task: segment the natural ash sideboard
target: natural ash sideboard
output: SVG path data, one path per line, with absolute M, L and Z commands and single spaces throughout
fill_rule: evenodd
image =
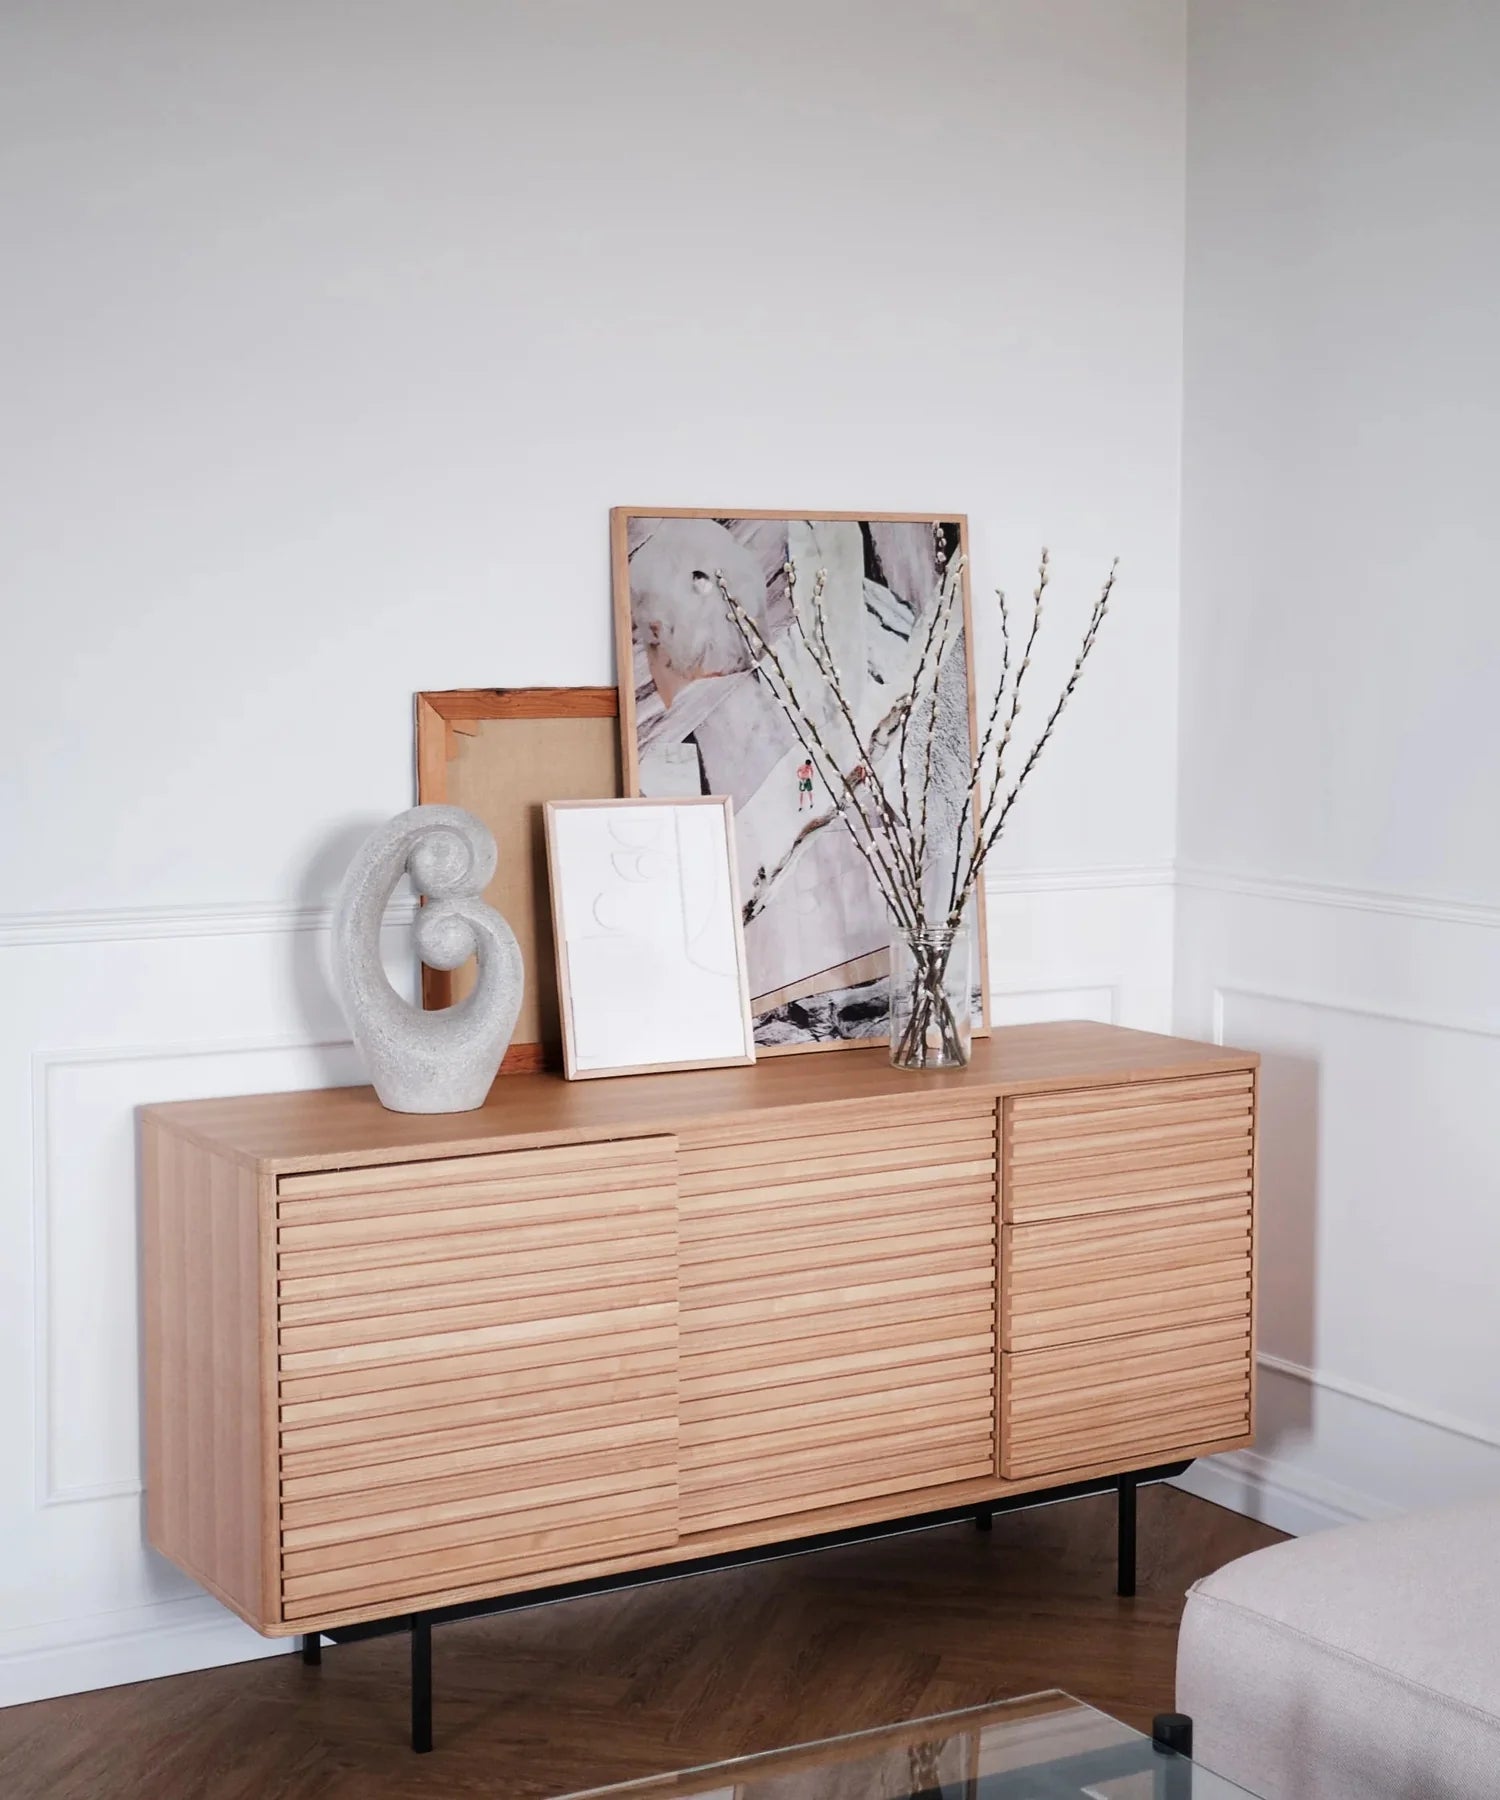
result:
M 1249 1053 L 1083 1022 L 997 1030 L 964 1071 L 925 1076 L 892 1070 L 882 1049 L 769 1059 L 755 1066 L 573 1085 L 545 1073 L 503 1078 L 477 1113 L 396 1116 L 363 1087 L 151 1107 L 142 1112 L 148 1526 L 151 1543 L 263 1634 L 301 1635 L 310 1661 L 320 1640 L 394 1620 L 413 1629 L 415 1742 L 430 1742 L 430 1622 L 469 1611 L 876 1529 L 890 1521 L 988 1515 L 1026 1495 L 1119 1487 L 1123 1591 L 1132 1591 L 1135 1479 L 1252 1441 L 1257 1058 Z

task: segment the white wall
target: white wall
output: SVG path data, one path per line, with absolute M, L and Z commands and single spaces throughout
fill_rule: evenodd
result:
M 5 741 L 0 919 L 0 1698 L 21 1698 L 254 1654 L 260 1643 L 142 1547 L 137 1431 L 132 1106 L 144 1100 L 355 1078 L 319 965 L 329 891 L 359 831 L 411 801 L 410 695 L 418 688 L 612 679 L 605 515 L 612 502 L 968 510 L 978 591 L 1023 584 L 1043 539 L 1058 558 L 1056 631 L 1072 635 L 1111 553 L 1124 558 L 1119 612 L 1006 852 L 991 925 L 1002 1017 L 1082 1012 L 1158 1027 L 1168 1022 L 1174 824 L 1184 36 L 1181 0 L 796 0 L 729 10 L 670 0 L 474 6 L 461 0 L 269 0 L 253 5 L 62 0 L 0 13 L 0 241 L 4 241 L 0 711 Z
M 1465 0 L 1194 1 L 1190 13 L 1180 821 L 1176 977 L 1179 1028 L 1267 1050 L 1259 1448 L 1189 1477 L 1205 1491 L 1297 1529 L 1500 1485 L 1499 1163 L 1495 1119 L 1500 1077 L 1500 748 L 1493 691 L 1500 666 L 1500 521 L 1495 498 L 1500 385 L 1493 296 L 1500 287 L 1500 10 Z

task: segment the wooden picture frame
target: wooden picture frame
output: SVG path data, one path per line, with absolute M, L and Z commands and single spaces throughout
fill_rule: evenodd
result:
M 726 798 L 696 796 L 687 798 L 548 801 L 543 805 L 566 1076 L 571 1080 L 753 1064 L 756 1059 L 740 905 L 732 805 Z M 675 995 L 662 988 L 681 978 L 692 995 L 683 1031 L 717 1031 L 726 1044 L 723 1055 L 585 1055 L 579 1016 L 586 1008 L 595 1016 L 588 1034 L 596 1044 L 604 1031 L 630 1036 L 630 1006 L 650 1020 L 642 1036 L 657 1045 L 674 1034 L 659 1025 Z M 710 826 L 708 832 L 663 832 L 655 821 L 639 836 L 621 829 L 619 849 L 602 833 L 624 820 L 645 820 L 652 814 L 688 816 Z M 575 966 L 582 948 L 614 946 L 593 963 L 593 980 L 616 974 L 624 989 L 584 1003 L 578 991 L 583 972 Z M 699 886 L 701 930 L 690 929 L 691 902 L 684 876 L 689 857 L 709 881 Z M 577 848 L 565 843 L 565 825 L 589 812 L 602 815 L 594 846 L 574 831 Z M 584 861 L 596 886 L 581 885 Z M 719 815 L 715 833 L 709 814 Z
M 525 988 L 516 1031 L 501 1067 L 501 1075 L 562 1067 L 563 1056 L 542 807 L 548 799 L 613 799 L 620 794 L 617 691 L 614 687 L 469 689 L 419 693 L 414 697 L 417 803 L 456 804 L 475 814 L 495 833 L 498 852 L 497 874 L 484 895 L 516 931 L 524 962 Z M 428 1010 L 441 1009 L 466 995 L 475 977 L 473 963 L 453 973 L 422 966 L 422 1003 Z
M 659 716 L 664 708 L 652 673 L 643 683 L 648 651 L 637 642 L 632 592 L 631 562 L 644 521 L 705 521 L 726 531 L 736 526 L 742 540 L 754 538 L 756 521 L 772 529 L 785 522 L 789 544 L 795 526 L 815 535 L 817 526 L 858 524 L 865 541 L 874 538 L 884 526 L 918 526 L 955 535 L 954 551 L 962 555 L 963 689 L 967 704 L 969 761 L 978 749 L 967 516 L 960 512 L 803 511 L 733 508 L 627 507 L 611 510 L 611 556 L 618 677 L 623 792 L 642 797 L 641 697 L 649 692 Z M 754 928 L 747 934 L 759 1057 L 869 1046 L 884 1036 L 883 1014 L 872 1026 L 846 1035 L 804 1036 L 793 1041 L 766 1041 L 808 999 L 819 1005 L 830 991 L 870 992 L 888 971 L 888 948 L 873 946 L 866 928 L 866 948 L 850 958 L 820 966 L 815 962 L 789 985 L 767 978 Z M 977 971 L 974 1035 L 988 1035 L 991 1025 L 986 906 L 982 882 L 974 892 L 971 915 Z M 738 855 L 752 885 L 766 874 L 766 864 L 751 853 L 747 821 L 737 814 Z M 712 781 L 700 755 L 697 766 L 669 779 Z M 704 672 L 718 674 L 700 662 L 698 671 L 682 682 L 679 695 Z M 688 791 L 686 784 L 680 789 L 653 788 L 648 798 Z M 976 793 L 969 811 L 976 827 L 980 800 Z M 768 601 L 767 617 L 774 631 L 775 597 Z M 762 573 L 775 563 L 761 552 Z M 799 563 L 803 580 L 811 581 L 811 570 Z M 717 704 L 710 696 L 702 718 Z M 772 877 L 780 873 L 772 858 Z

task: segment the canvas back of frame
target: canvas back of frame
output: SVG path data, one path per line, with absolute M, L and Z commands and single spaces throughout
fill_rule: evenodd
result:
M 875 746 L 875 775 L 894 782 L 895 699 L 908 687 L 927 623 L 955 557 L 967 556 L 967 525 L 961 515 L 827 514 L 809 518 L 758 512 L 620 508 L 611 516 L 624 792 L 648 798 L 717 795 L 733 802 L 745 942 L 758 1054 L 852 1046 L 883 1036 L 888 1028 L 889 922 L 878 891 L 782 706 L 755 672 L 717 584 L 720 574 L 783 658 L 803 703 L 821 704 L 822 686 L 791 630 L 793 600 L 804 610 L 818 571 L 826 571 L 824 605 L 830 644 L 862 735 Z M 964 573 L 962 635 L 951 649 L 939 687 L 931 793 L 933 883 L 941 889 L 974 822 L 966 786 L 976 737 L 967 577 Z M 982 894 L 969 921 L 976 934 L 975 1029 L 987 1030 L 988 1002 Z
M 501 1072 L 507 1074 L 562 1066 L 562 1043 L 542 807 L 546 800 L 612 798 L 621 792 L 616 694 L 610 689 L 577 689 L 463 690 L 417 695 L 418 800 L 461 806 L 482 820 L 495 835 L 498 853 L 496 875 L 483 897 L 509 921 L 522 950 L 525 979 L 521 1011 Z M 453 973 L 423 967 L 423 1001 L 430 1010 L 461 1000 L 473 986 L 477 966 L 472 959 Z

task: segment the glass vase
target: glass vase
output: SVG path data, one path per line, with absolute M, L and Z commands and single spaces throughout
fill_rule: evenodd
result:
M 898 929 L 892 933 L 890 961 L 890 1056 L 894 1066 L 921 1072 L 964 1067 L 970 1060 L 973 1010 L 970 931 L 966 922 L 955 928 L 913 933 Z

